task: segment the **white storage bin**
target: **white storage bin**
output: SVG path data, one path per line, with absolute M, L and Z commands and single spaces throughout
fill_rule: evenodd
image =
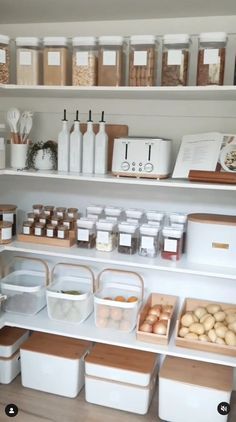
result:
M 144 285 L 142 277 L 138 274 L 134 272 L 109 269 L 105 269 L 98 275 L 98 289 L 94 296 L 95 323 L 98 328 L 107 328 L 129 332 L 130 332 L 136 327 L 138 312 L 142 304 L 144 292 Z M 132 301 L 132 298 L 137 300 Z
M 155 388 L 158 368 L 158 355 L 147 352 L 100 344 L 96 344 L 89 355 L 85 359 L 85 397 L 86 401 L 92 403 L 117 409 L 142 414 L 146 414 L 150 405 Z
M 49 272 L 47 264 L 42 260 L 34 258 L 22 257 L 14 257 L 14 260 L 17 259 L 33 261 L 43 264 L 45 272 L 26 269 L 14 270 L 11 272 L 1 280 L 1 292 L 7 296 L 7 299 L 4 303 L 3 307 L 6 312 L 18 313 L 28 315 L 33 315 L 40 311 L 44 307 L 46 306 L 46 285 L 48 284 L 49 276 Z
M 222 402 L 230 403 L 230 398 L 233 386 L 233 368 L 221 365 L 217 365 L 209 363 L 167 356 L 161 368 L 159 376 L 159 417 L 167 422 L 227 422 L 227 415 L 221 415 L 217 410 L 218 405 Z
M 5 358 L 0 357 L 0 384 L 8 384 L 12 382 L 15 377 L 19 374 L 21 369 L 20 362 L 20 353 L 21 352 L 17 351 L 11 357 Z
M 80 323 L 86 319 L 90 315 L 93 310 L 93 294 L 95 290 L 95 280 L 94 275 L 90 268 L 85 266 L 73 264 L 60 263 L 55 265 L 52 271 L 52 284 L 48 287 L 46 292 L 47 300 L 47 306 L 48 314 L 51 319 L 75 323 Z M 64 271 L 63 275 L 62 273 L 56 271 L 60 266 Z M 80 294 L 76 294 L 76 292 L 80 292 Z
M 54 335 L 41 333 L 34 333 L 27 342 L 24 343 L 20 350 L 21 360 L 21 366 L 22 386 L 71 398 L 76 397 L 84 385 L 84 357 L 93 345 L 89 342 Z
M 30 331 L 19 328 L 5 326 L 1 329 L 0 330 L 0 358 L 8 358 L 12 356 L 19 348 L 21 344 L 25 341 L 26 341 L 29 336 L 29 332 Z

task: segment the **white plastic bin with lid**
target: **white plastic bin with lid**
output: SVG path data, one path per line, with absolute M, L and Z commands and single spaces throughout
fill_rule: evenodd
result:
M 96 344 L 89 355 L 85 359 L 85 398 L 87 402 L 112 408 L 140 414 L 146 414 L 152 399 L 153 394 L 155 390 L 159 359 L 157 354 L 142 351 L 100 344 Z
M 58 263 L 52 268 L 51 276 L 52 284 L 49 285 L 46 292 L 47 300 L 47 308 L 48 314 L 51 319 L 56 320 L 79 324 L 89 316 L 93 310 L 93 294 L 95 290 L 95 279 L 93 273 L 89 267 L 81 265 L 64 263 Z
M 72 398 L 77 396 L 84 385 L 84 358 L 91 348 L 93 343 L 66 337 L 48 334 L 38 332 L 33 334 L 21 347 L 20 351 L 21 361 L 21 374 L 22 386 L 50 393 Z
M 13 355 L 7 358 L 4 358 L 0 357 L 0 383 L 3 384 L 10 384 L 16 377 L 20 372 L 20 351 L 16 351 Z
M 186 359 L 167 356 L 160 370 L 159 377 L 159 418 L 169 422 L 227 422 L 227 415 L 220 414 L 217 409 L 220 403 L 225 402 L 229 404 L 233 386 L 233 368 L 226 366 Z
M 129 86 L 152 86 L 156 84 L 156 59 L 157 55 L 156 46 L 156 37 L 152 35 L 139 35 L 135 36 L 131 36 L 130 39 L 129 69 Z
M 139 310 L 142 304 L 144 293 L 144 285 L 142 277 L 137 273 L 129 271 L 110 269 L 105 269 L 98 275 L 97 284 L 98 289 L 94 295 L 94 307 L 95 323 L 97 327 L 130 332 L 135 328 Z
M 18 85 L 38 85 L 40 82 L 40 63 L 41 56 L 40 47 L 40 42 L 38 38 L 34 37 L 16 37 L 16 79 Z
M 23 261 L 23 267 L 25 262 L 30 261 L 44 265 L 44 272 L 23 268 L 19 270 L 12 269 L 6 276 L 1 279 L 1 292 L 7 296 L 7 299 L 4 304 L 3 307 L 6 312 L 18 313 L 26 315 L 33 315 L 40 311 L 44 307 L 46 306 L 46 286 L 49 280 L 49 270 L 46 262 L 40 259 L 21 256 L 15 256 L 13 259 L 13 265 L 16 259 Z
M 188 81 L 189 50 L 190 38 L 188 34 L 166 34 L 163 38 L 162 68 L 162 86 L 186 86 Z
M 72 38 L 73 53 L 72 58 L 72 84 L 82 86 L 93 86 L 97 85 L 97 54 L 96 37 L 89 36 L 85 37 L 79 37 L 81 36 Z

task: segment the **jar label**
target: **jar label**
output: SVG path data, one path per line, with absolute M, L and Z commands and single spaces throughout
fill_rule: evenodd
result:
M 75 217 L 74 216 L 74 213 L 68 213 L 68 217 L 71 218 Z
M 64 222 L 63 225 L 68 228 L 70 228 L 70 222 Z
M 133 62 L 134 66 L 146 66 L 147 64 L 147 51 L 134 51 L 134 58 Z
M 48 65 L 51 66 L 60 66 L 61 62 L 61 59 L 60 52 L 48 52 Z
M 53 237 L 53 229 L 47 229 L 47 237 Z
M 51 215 L 50 214 L 50 211 L 46 210 L 44 211 L 47 216 Z
M 1 64 L 5 64 L 6 62 L 6 51 L 4 49 L 0 49 L 0 62 Z
M 152 237 L 146 236 L 142 236 L 141 239 L 141 248 L 148 249 L 153 249 L 154 245 L 154 238 Z
M 44 218 L 40 218 L 39 221 L 40 223 L 45 224 L 46 224 L 46 219 Z
M 100 243 L 108 244 L 109 242 L 109 232 L 103 231 L 98 231 L 97 234 L 97 242 Z
M 12 228 L 10 227 L 8 228 L 2 228 L 2 240 L 10 240 L 12 237 Z
M 14 221 L 14 214 L 12 213 L 3 213 L 3 221 L 7 221 L 13 223 Z
M 65 235 L 65 232 L 62 230 L 58 230 L 58 238 L 63 239 L 64 239 Z
M 104 51 L 103 54 L 103 65 L 110 65 L 115 66 L 116 64 L 116 51 Z
M 57 211 L 57 216 L 59 217 L 63 217 L 63 212 L 59 211 Z
M 79 66 L 88 66 L 88 52 L 77 52 L 76 55 L 76 65 Z
M 31 66 L 32 64 L 32 57 L 31 52 L 26 52 L 22 51 L 22 53 L 20 50 L 19 57 L 19 64 L 22 65 L 27 66 Z
M 77 231 L 77 240 L 84 241 L 88 241 L 89 239 L 89 230 L 87 229 L 80 229 L 80 227 Z
M 120 246 L 131 246 L 131 234 L 127 234 L 121 233 L 120 232 L 119 241 Z
M 35 235 L 40 236 L 41 236 L 42 230 L 41 228 L 36 227 L 35 230 Z
M 206 64 L 218 64 L 220 59 L 219 54 L 219 50 L 217 49 L 205 49 L 204 52 L 204 56 L 203 63 Z
M 172 49 L 173 50 L 168 50 L 167 63 L 167 65 L 179 65 L 179 67 L 182 63 L 182 50 L 178 50 Z
M 26 226 L 24 227 L 23 228 L 23 234 L 30 234 L 30 227 Z
M 33 212 L 35 214 L 40 214 L 40 210 L 38 209 L 34 209 Z
M 58 223 L 58 221 L 56 220 L 51 220 L 51 224 L 56 226 Z
M 171 252 L 177 252 L 177 240 L 175 239 L 164 239 L 164 251 Z
M 29 217 L 26 219 L 30 222 L 34 222 L 34 218 L 30 217 Z

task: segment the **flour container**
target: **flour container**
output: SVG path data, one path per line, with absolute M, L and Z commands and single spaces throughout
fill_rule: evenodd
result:
M 35 37 L 16 37 L 16 77 L 18 85 L 38 85 L 40 82 L 40 61 L 41 57 L 40 44 L 39 39 Z

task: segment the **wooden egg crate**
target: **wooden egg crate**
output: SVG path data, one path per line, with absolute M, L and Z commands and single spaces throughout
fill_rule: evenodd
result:
M 19 241 L 29 243 L 42 244 L 51 246 L 68 247 L 72 247 L 76 242 L 76 231 L 74 230 L 70 230 L 69 233 L 69 238 L 67 239 L 51 238 L 44 236 L 27 235 L 23 234 L 18 234 L 17 239 Z
M 174 322 L 174 315 L 178 301 L 178 297 L 170 295 L 159 294 L 157 293 L 151 293 L 147 301 L 141 310 L 138 317 L 136 332 L 136 336 L 137 340 L 149 343 L 159 344 L 166 345 L 169 343 L 171 333 Z M 149 308 L 157 304 L 162 306 L 167 305 L 172 305 L 173 307 L 170 318 L 167 325 L 167 334 L 163 335 L 153 333 L 149 333 L 138 330 L 146 318 Z
M 205 307 L 211 304 L 215 304 L 220 305 L 223 311 L 230 308 L 235 308 L 236 313 L 236 304 L 229 304 L 218 302 L 198 299 L 186 298 L 184 302 L 178 318 L 176 324 L 176 333 L 175 342 L 177 346 L 208 352 L 213 353 L 224 354 L 230 356 L 236 357 L 236 347 L 228 345 L 222 345 L 215 343 L 191 339 L 186 339 L 178 336 L 179 331 L 181 327 L 181 318 L 186 312 L 195 310 L 198 307 Z

